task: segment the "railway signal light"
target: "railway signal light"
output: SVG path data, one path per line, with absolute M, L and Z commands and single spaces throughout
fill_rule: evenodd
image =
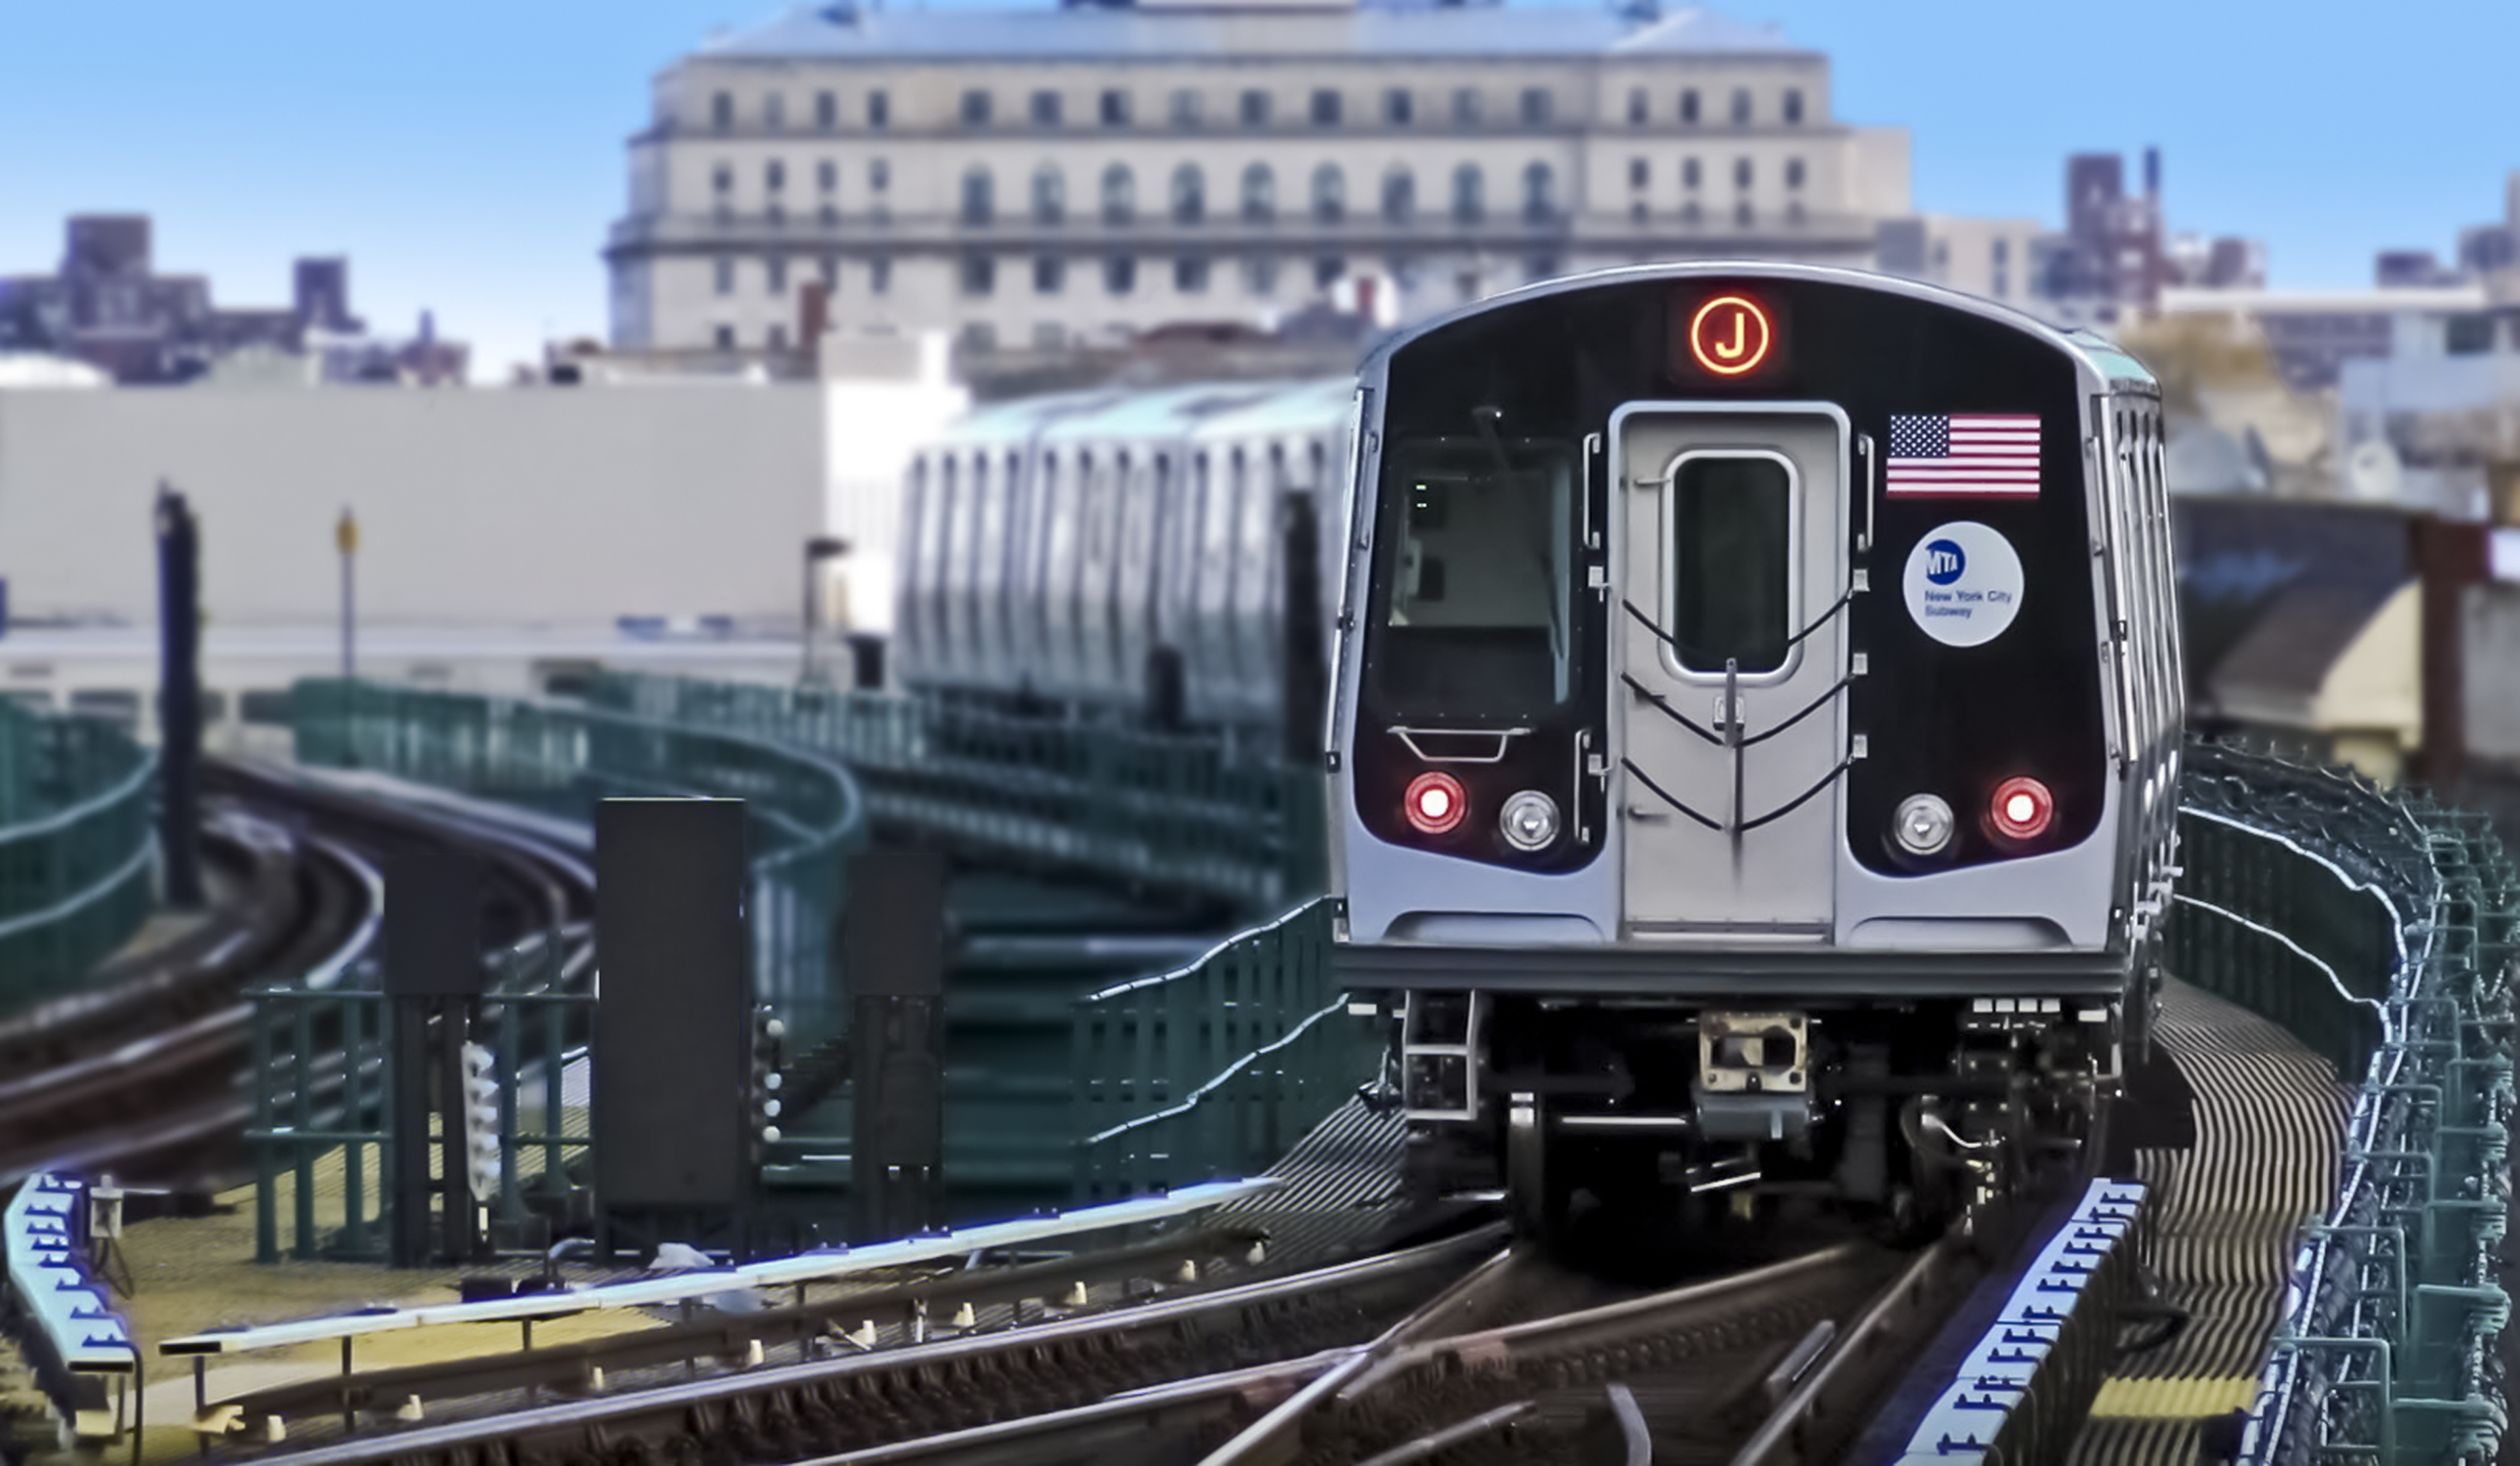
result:
M 752 1040 L 751 1133 L 761 1144 L 777 1143 L 783 1136 L 784 1098 L 783 1050 L 786 1025 L 768 1006 L 755 1009 Z
M 486 1205 L 496 1198 L 502 1180 L 504 1145 L 500 1132 L 501 1096 L 495 1057 L 485 1045 L 467 1042 L 461 1048 L 462 1076 L 461 1116 L 468 1181 L 474 1202 Z

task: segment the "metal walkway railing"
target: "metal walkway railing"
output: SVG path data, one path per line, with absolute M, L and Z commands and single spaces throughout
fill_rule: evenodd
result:
M 2184 795 L 2182 896 L 2165 933 L 2172 968 L 2189 981 L 2272 1018 L 2335 1060 L 2340 1079 L 2358 1081 L 2336 1198 L 2305 1232 L 2242 1455 L 2251 1463 L 2493 1461 L 2508 1423 L 2498 1352 L 2511 1302 L 2496 1281 L 2510 1204 L 2509 1127 L 2514 1106 L 2511 987 L 2520 945 L 2520 875 L 2481 818 L 2376 788 L 2349 776 L 2210 746 L 2191 750 Z
M 12 700 L 0 699 L 0 1013 L 76 982 L 133 935 L 147 918 L 153 902 L 157 844 L 152 819 L 156 757 L 119 728 L 100 720 L 44 714 Z
M 757 998 L 780 1008 L 800 1044 L 818 1042 L 842 1026 L 831 941 L 842 904 L 846 859 L 868 840 L 866 809 L 850 772 L 827 756 L 704 721 L 652 719 L 610 710 L 327 680 L 297 683 L 293 705 L 297 760 L 306 765 L 374 771 L 567 818 L 591 822 L 596 801 L 615 795 L 700 795 L 745 799 L 753 852 L 750 911 Z
M 589 686 L 589 705 L 677 725 L 721 729 L 836 758 L 861 780 L 873 818 L 987 856 L 1058 866 L 1139 887 L 1221 898 L 1250 917 L 1281 911 L 1322 889 L 1323 786 L 1318 769 L 1289 770 L 1274 749 L 1220 733 L 1163 733 L 1116 725 L 1055 721 L 936 699 L 609 674 Z

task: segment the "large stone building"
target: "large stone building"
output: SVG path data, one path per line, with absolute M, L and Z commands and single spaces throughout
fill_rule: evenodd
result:
M 845 336 L 946 329 L 968 343 L 1012 347 L 1101 341 L 1180 321 L 1271 323 L 1361 279 L 1375 312 L 1411 319 L 1541 277 L 1629 262 L 1722 254 L 1871 265 L 1878 222 L 1910 212 L 1907 134 L 1835 121 L 1827 58 L 1703 10 L 1530 8 L 1394 0 L 1144 0 L 984 12 L 821 5 L 709 42 L 654 78 L 652 123 L 629 142 L 629 208 L 609 240 L 614 342 L 621 350 L 751 356 L 793 352 L 826 326 Z

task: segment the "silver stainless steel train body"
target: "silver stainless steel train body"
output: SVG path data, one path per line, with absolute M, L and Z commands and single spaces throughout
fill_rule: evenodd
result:
M 1268 725 L 1278 714 L 1282 674 L 1285 519 L 1294 505 L 1325 525 L 1342 519 L 1354 383 L 1344 379 L 1072 392 L 985 406 L 916 455 L 907 480 L 894 651 L 897 680 L 925 693 L 1049 706 L 1079 715 L 1135 719 L 1165 700 L 1159 716 L 1216 729 Z M 1336 583 L 1336 533 L 1328 534 L 1320 567 L 1300 584 Z
M 1502 1172 L 1526 1224 L 1552 1226 L 1582 1192 L 1815 1193 L 1888 1210 L 1940 1209 L 2013 1183 L 2054 1154 L 2088 1148 L 2149 1000 L 2151 932 L 2169 895 L 2182 708 L 2157 383 L 2113 345 L 1958 293 L 1851 271 L 1744 263 L 1641 267 L 1540 285 L 1444 317 L 1381 346 L 1365 364 L 1327 748 L 1342 971 L 1401 1008 L 1401 1084 L 1421 1168 L 1462 1184 Z

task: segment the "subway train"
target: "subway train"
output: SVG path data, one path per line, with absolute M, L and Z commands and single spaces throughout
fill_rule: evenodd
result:
M 2182 706 L 2158 383 L 2108 341 L 1931 286 L 1831 268 L 1712 263 L 1624 269 L 1542 284 L 1442 317 L 1380 345 L 1362 366 L 1354 508 L 1346 522 L 1327 755 L 1339 966 L 1354 989 L 1393 994 L 1402 1015 L 1399 1075 L 1419 1175 L 1503 1185 L 1525 1231 L 1552 1232 L 1582 1207 L 1655 1196 L 1755 1209 L 1798 1196 L 1899 1220 L 1934 1218 L 2095 1157 L 2129 1046 L 2140 1041 L 2157 974 L 2151 950 L 2172 881 Z
M 1284 713 L 1288 586 L 1313 593 L 1338 579 L 1338 536 L 1319 529 L 1342 514 L 1356 392 L 1352 378 L 1051 394 L 981 407 L 914 456 L 905 484 L 893 647 L 894 681 L 922 694 L 1078 717 L 1266 733 L 1273 752 Z M 1318 613 L 1293 618 L 1308 660 L 1327 658 L 1328 636 Z M 1290 544 L 1305 563 L 1288 564 Z
M 2182 698 L 2157 383 L 2115 346 L 1950 290 L 1841 269 L 1713 263 L 1603 271 L 1493 297 L 1386 340 L 1352 378 L 1064 393 L 982 408 L 915 458 L 906 487 L 894 677 L 920 692 L 1083 717 L 1288 733 L 1325 765 L 1339 970 L 1399 1015 L 1395 1069 L 1418 1185 L 1507 1191 L 1519 1227 L 1548 1234 L 1587 1205 L 1810 1198 L 1917 1223 L 2094 1155 L 2126 1056 L 2141 1044 L 2157 972 L 2151 947 L 2172 880 Z M 1328 661 L 1328 729 L 1298 671 Z

